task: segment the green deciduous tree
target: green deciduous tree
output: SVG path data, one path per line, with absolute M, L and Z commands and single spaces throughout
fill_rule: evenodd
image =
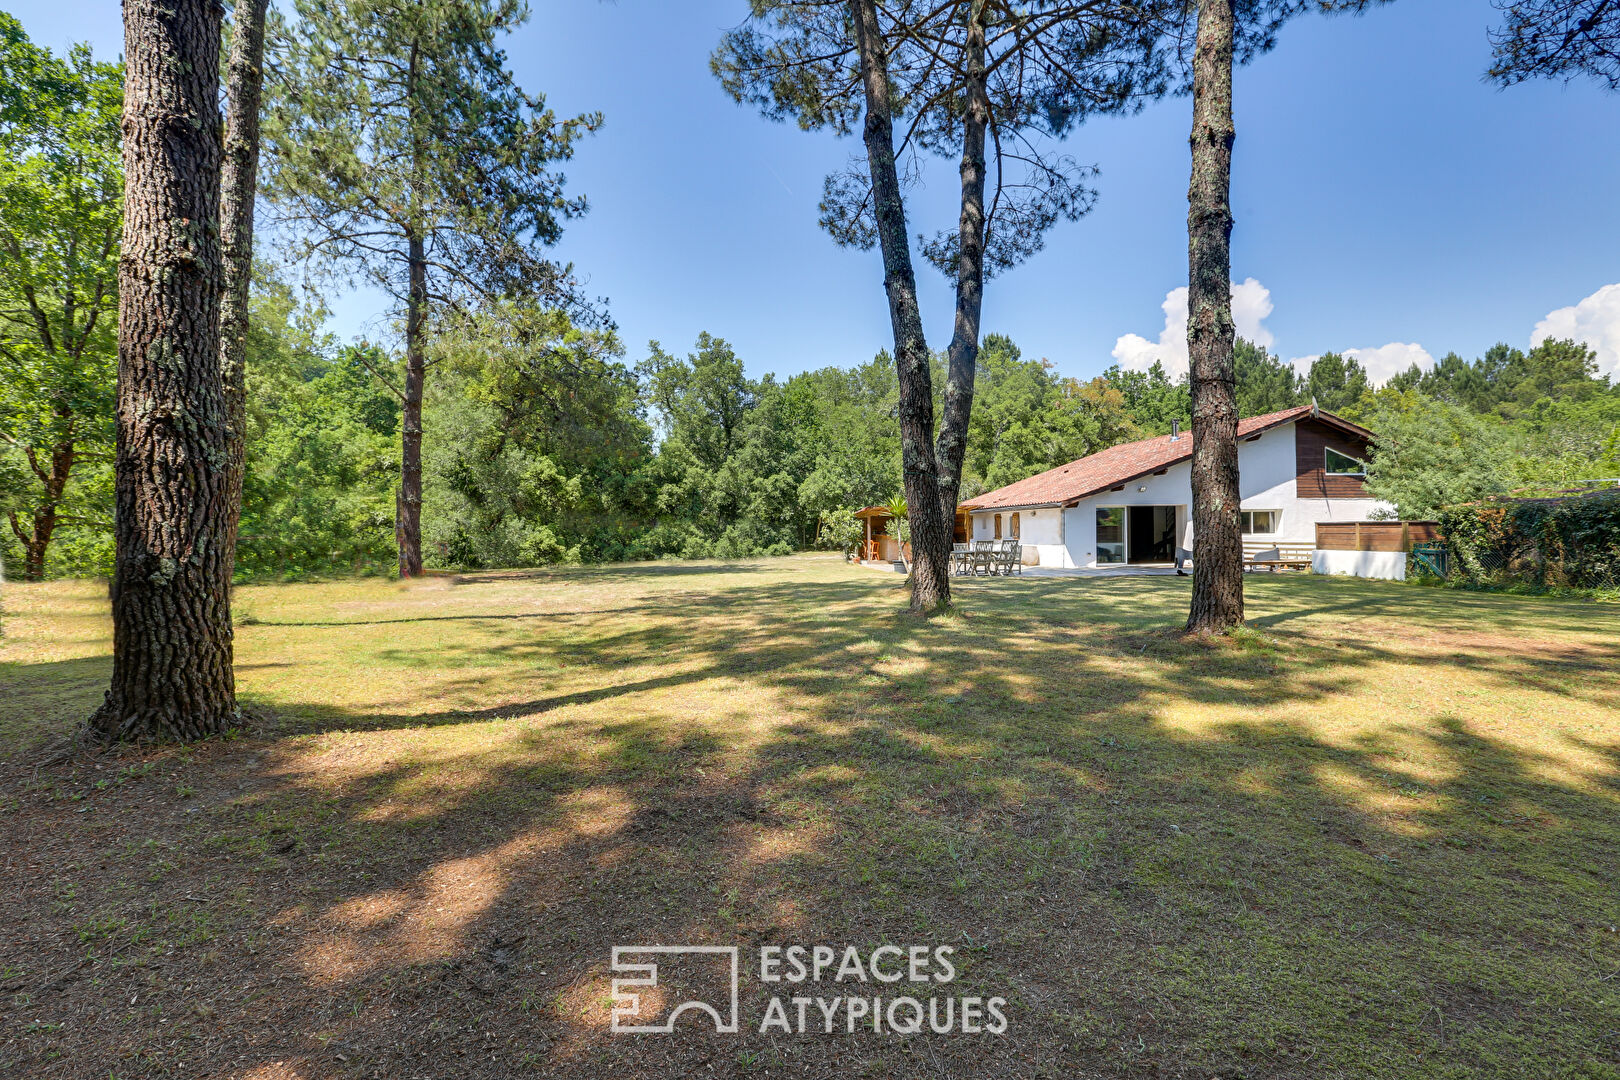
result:
M 704 332 L 686 359 L 675 359 L 653 341 L 648 360 L 640 365 L 653 420 L 662 437 L 655 472 L 659 515 L 683 535 L 679 548 L 681 554 L 730 556 L 760 552 L 783 553 L 806 544 L 795 494 L 812 461 L 801 423 L 795 423 L 793 403 L 773 377 L 750 380 L 729 343 Z
M 569 273 L 538 254 L 559 238 L 563 221 L 584 211 L 584 200 L 566 198 L 556 163 L 570 158 L 577 138 L 601 123 L 595 113 L 560 121 L 539 97 L 524 93 L 507 70 L 499 39 L 528 18 L 523 0 L 295 0 L 296 18 L 277 28 L 277 65 L 262 134 L 268 163 L 266 191 L 277 207 L 292 256 L 370 282 L 394 298 L 403 325 L 404 371 L 393 387 L 402 401 L 401 472 L 397 517 L 400 574 L 420 574 L 422 406 L 430 322 L 435 313 L 475 298 L 520 294 L 574 302 Z
M 122 105 L 122 72 L 119 65 L 95 62 L 87 46 L 77 46 L 64 58 L 32 44 L 14 18 L 0 11 L 0 509 L 23 553 L 23 575 L 32 581 L 43 577 L 52 540 L 63 526 L 110 531 L 110 508 L 88 503 L 73 489 L 87 467 L 105 469 L 112 457 L 118 256 L 123 201 L 119 122 Z
M 650 429 L 638 414 L 636 377 L 619 359 L 623 351 L 614 332 L 577 328 L 564 312 L 516 302 L 487 305 L 474 315 L 453 321 L 430 345 L 440 373 L 428 395 L 427 415 L 443 434 L 426 448 L 426 502 L 432 510 L 424 529 L 432 558 L 453 566 L 499 566 L 606 560 L 639 557 L 641 534 L 651 527 L 651 482 L 643 475 L 651 456 Z
M 667 354 L 656 340 L 649 345 L 650 356 L 638 369 L 648 381 L 648 395 L 655 408 L 657 422 L 667 444 L 681 446 L 704 470 L 719 471 L 738 449 L 745 420 L 757 403 L 758 389 L 745 375 L 742 363 L 728 343 L 703 331 L 698 337 L 695 350 L 683 362 Z
M 1368 467 L 1367 491 L 1374 497 L 1393 504 L 1399 517 L 1414 520 L 1434 520 L 1443 508 L 1505 491 L 1510 473 L 1511 449 L 1499 422 L 1481 418 L 1458 406 L 1428 398 L 1416 392 L 1385 389 L 1369 396 L 1356 411 L 1359 421 L 1377 433 Z
M 236 565 L 240 575 L 294 577 L 311 573 L 374 572 L 394 563 L 394 493 L 398 474 L 399 402 L 370 372 L 397 371 L 397 362 L 382 349 L 362 343 L 345 347 L 320 330 L 325 312 L 299 303 L 289 286 L 261 274 L 255 287 L 246 342 L 246 469 Z
M 811 414 L 803 429 L 812 468 L 799 485 L 797 497 L 801 508 L 810 515 L 840 507 L 857 508 L 885 503 L 901 490 L 901 473 L 897 376 L 891 356 L 884 350 L 866 364 L 847 369 L 827 368 L 794 376 L 787 384 L 787 392 L 809 398 L 812 404 L 798 412 Z
M 1105 370 L 1101 378 L 1123 396 L 1128 414 L 1145 435 L 1165 434 L 1171 430 L 1173 421 L 1180 420 L 1184 428 L 1190 420 L 1189 388 L 1186 380 L 1172 380 L 1160 362 L 1156 361 L 1145 371 L 1120 368 L 1116 363 Z
M 847 557 L 853 555 L 859 548 L 864 537 L 864 526 L 862 520 L 856 517 L 854 508 L 842 507 L 821 512 L 817 537 L 817 547 L 843 552 Z
M 970 429 L 963 484 L 964 495 L 970 496 L 1016 481 L 1144 434 L 1129 415 L 1124 394 L 1101 377 L 1087 382 L 1056 376 L 1049 361 L 1023 360 L 1016 344 L 1003 334 L 987 334 L 980 355 L 975 409 Z

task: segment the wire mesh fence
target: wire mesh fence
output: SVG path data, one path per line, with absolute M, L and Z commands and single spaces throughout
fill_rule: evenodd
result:
M 1547 555 L 1531 543 L 1506 550 L 1468 551 L 1444 544 L 1414 546 L 1407 571 L 1411 577 L 1443 580 L 1469 588 L 1545 592 L 1578 591 L 1620 597 L 1620 546 L 1604 551 L 1583 550 L 1574 558 Z
M 1413 553 L 1414 571 L 1467 587 L 1542 592 L 1575 592 L 1620 600 L 1620 490 L 1605 489 L 1543 497 L 1518 497 L 1457 506 L 1441 511 L 1442 552 Z

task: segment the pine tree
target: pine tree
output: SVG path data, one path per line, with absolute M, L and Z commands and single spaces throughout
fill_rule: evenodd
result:
M 1192 483 L 1194 538 L 1194 583 L 1187 630 L 1192 633 L 1221 633 L 1242 623 L 1243 593 L 1234 326 L 1230 300 L 1231 156 L 1236 134 L 1233 104 L 1233 65 L 1270 48 L 1283 21 L 1304 11 L 1359 11 L 1378 0 L 1199 0 L 1189 83 L 1193 99 L 1188 229 L 1190 283 L 1188 331 L 1193 448 Z
M 221 141 L 219 94 L 220 7 L 212 0 L 125 0 L 124 217 L 119 287 L 120 304 L 115 526 L 117 557 L 112 591 L 114 630 L 113 674 L 104 704 L 90 720 L 90 731 L 101 739 L 196 738 L 223 731 L 239 720 L 234 691 L 229 593 L 225 588 L 229 517 L 223 466 L 227 456 L 227 422 L 219 359 L 219 309 L 223 273 L 218 226 Z
M 1290 408 L 1304 403 L 1305 397 L 1300 386 L 1301 381 L 1293 366 L 1261 347 L 1238 337 L 1234 347 L 1234 366 L 1236 385 L 1236 407 L 1240 417 L 1255 416 Z
M 1192 170 L 1189 191 L 1189 257 L 1190 281 L 1188 329 L 1193 450 L 1191 466 L 1192 510 L 1195 549 L 1192 602 L 1186 629 L 1193 633 L 1222 632 L 1242 623 L 1244 607 L 1234 348 L 1235 331 L 1230 298 L 1230 167 L 1235 134 L 1232 97 L 1235 26 L 1232 0 L 1199 0 L 1193 66 Z
M 564 220 L 585 212 L 585 200 L 564 197 L 564 179 L 551 166 L 571 157 L 576 139 L 601 124 L 597 113 L 559 121 L 541 97 L 525 94 L 507 69 L 498 39 L 528 19 L 522 0 L 296 0 L 296 20 L 278 28 L 272 104 L 265 117 L 266 192 L 293 236 L 289 253 L 319 269 L 364 278 L 394 298 L 404 326 L 403 383 L 377 372 L 402 401 L 401 479 L 396 517 L 401 576 L 421 574 L 421 456 L 423 387 L 429 365 L 425 345 L 433 315 L 475 296 L 519 294 L 567 305 L 582 319 L 589 313 L 576 296 L 568 270 L 544 260 L 538 252 L 559 238 Z
M 1620 0 L 1502 0 L 1497 4 L 1504 16 L 1503 24 L 1492 33 L 1494 59 L 1488 77 L 1506 86 L 1535 78 L 1572 79 L 1582 74 L 1595 79 L 1610 90 L 1620 90 Z
M 1328 352 L 1315 359 L 1305 379 L 1305 397 L 1326 411 L 1337 413 L 1359 401 L 1363 394 L 1371 388 L 1371 382 L 1365 369 L 1355 357 Z
M 1143 6 L 1114 0 L 958 0 L 877 4 L 872 0 L 753 0 L 751 21 L 725 37 L 711 64 L 729 93 L 772 117 L 848 135 L 860 119 L 865 158 L 827 179 L 821 222 L 839 243 L 881 250 L 898 377 L 904 486 L 913 540 L 912 609 L 925 612 L 950 603 L 950 546 L 970 424 L 985 281 L 1041 249 L 1045 233 L 1059 220 L 1078 218 L 1092 206 L 1091 169 L 1043 149 L 1043 140 L 1061 138 L 1087 115 L 1131 109 L 1164 89 L 1157 23 L 1142 16 Z M 957 157 L 960 187 L 957 224 L 923 243 L 922 255 L 952 279 L 957 294 L 936 440 L 933 363 L 922 324 L 904 193 L 908 174 L 918 154 Z

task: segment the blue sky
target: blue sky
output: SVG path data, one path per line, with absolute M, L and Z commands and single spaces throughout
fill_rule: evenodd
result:
M 1233 273 L 1240 327 L 1289 359 L 1358 348 L 1375 373 L 1453 350 L 1471 358 L 1498 340 L 1525 347 L 1537 331 L 1581 335 L 1601 351 L 1605 368 L 1620 371 L 1620 100 L 1590 84 L 1534 84 L 1501 91 L 1481 82 L 1494 12 L 1488 0 L 1402 0 L 1358 19 L 1303 18 L 1282 31 L 1278 49 L 1237 73 Z M 572 261 L 610 305 L 634 362 L 650 337 L 683 352 L 702 329 L 729 339 L 754 375 L 861 362 L 890 340 L 877 253 L 838 249 L 815 225 L 822 177 L 857 146 L 767 121 L 724 97 L 706 64 L 720 33 L 743 18 L 745 0 L 532 0 L 535 18 L 507 42 L 511 64 L 526 89 L 545 92 L 559 112 L 604 111 L 607 122 L 567 167 L 571 191 L 589 195 L 590 215 L 570 225 L 556 255 Z M 1087 218 L 1055 229 L 1044 252 L 988 286 L 984 327 L 1012 335 L 1027 356 L 1048 357 L 1062 373 L 1089 377 L 1116 360 L 1179 362 L 1175 290 L 1186 282 L 1187 99 L 1163 101 L 1137 116 L 1088 124 L 1069 140 L 1069 153 L 1100 168 L 1098 206 Z M 87 39 L 106 57 L 121 51 L 120 7 L 109 0 L 5 0 L 36 41 L 56 47 Z M 912 233 L 931 232 L 955 221 L 954 163 L 939 161 L 912 200 Z M 929 341 L 941 347 L 950 335 L 951 296 L 943 277 L 921 266 Z M 356 294 L 335 299 L 334 328 L 346 336 L 380 329 L 377 297 Z

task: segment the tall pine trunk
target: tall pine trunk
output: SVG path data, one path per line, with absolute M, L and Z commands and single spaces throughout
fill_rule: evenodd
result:
M 420 235 L 414 232 L 408 237 L 408 289 L 406 309 L 405 377 L 402 399 L 402 467 L 397 512 L 397 534 L 400 578 L 421 577 L 422 565 L 420 524 L 422 481 L 421 451 L 423 386 L 425 377 L 424 320 L 427 303 L 427 267 L 424 243 Z
M 1191 470 L 1194 534 L 1193 594 L 1186 631 L 1203 634 L 1223 632 L 1243 623 L 1244 609 L 1233 324 L 1230 288 L 1230 164 L 1235 135 L 1232 98 L 1234 33 L 1232 0 L 1200 0 L 1193 71 L 1194 116 L 1190 140 L 1192 164 L 1189 192 L 1189 344 L 1193 452 Z
M 899 408 L 903 479 L 912 539 L 911 606 L 914 611 L 929 612 L 949 604 L 952 519 L 944 514 L 934 444 L 930 359 L 922 324 L 894 150 L 892 107 L 885 55 L 874 0 L 850 0 L 866 104 L 864 132 L 894 340 L 900 399 Z
M 263 82 L 264 29 L 268 0 L 238 0 L 227 71 L 227 118 L 221 185 L 220 222 L 224 260 L 220 323 L 220 359 L 229 436 L 226 478 L 228 513 L 228 549 L 223 568 L 228 589 L 234 569 L 245 469 L 245 369 L 253 248 L 254 217 L 259 151 L 260 106 Z
M 401 480 L 396 499 L 396 538 L 399 576 L 404 580 L 422 576 L 421 540 L 420 536 L 422 407 L 425 362 L 423 336 L 428 299 L 426 246 L 422 229 L 417 185 L 425 170 L 424 153 L 418 136 L 419 108 L 417 93 L 420 59 L 419 41 L 410 45 L 405 92 L 410 138 L 411 182 L 409 226 L 406 230 L 407 288 L 405 330 L 405 376 L 402 396 L 401 449 Z
M 984 0 L 975 0 L 969 9 L 967 32 L 966 102 L 962 158 L 960 168 L 961 198 L 954 332 L 947 354 L 947 381 L 936 453 L 941 499 L 949 535 L 954 535 L 954 524 L 974 390 L 982 309 L 986 234 L 984 199 L 986 183 L 986 135 L 990 111 L 986 82 Z
M 114 651 L 112 680 L 103 705 L 90 719 L 90 732 L 104 739 L 195 738 L 223 731 L 239 719 L 234 692 L 230 611 L 221 564 L 228 555 L 227 420 L 220 366 L 219 320 L 222 279 L 219 228 L 221 135 L 218 105 L 221 8 L 215 0 L 125 0 L 125 91 L 124 118 L 125 219 L 121 261 L 115 505 L 116 566 L 113 587 Z

